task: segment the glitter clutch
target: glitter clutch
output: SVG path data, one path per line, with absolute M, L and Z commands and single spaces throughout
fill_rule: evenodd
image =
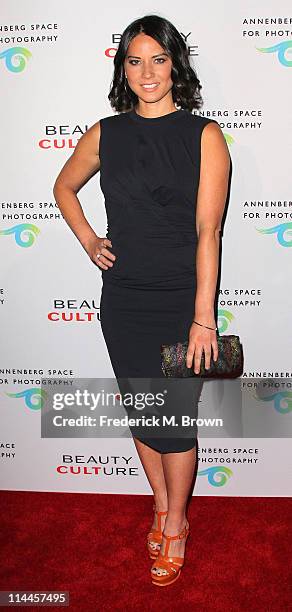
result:
M 175 377 L 179 378 L 195 376 L 199 377 L 228 378 L 235 378 L 240 376 L 243 372 L 243 349 L 238 335 L 217 335 L 218 353 L 218 357 L 215 362 L 211 354 L 210 369 L 205 369 L 204 362 L 204 350 L 202 354 L 199 374 L 194 372 L 194 361 L 189 369 L 186 365 L 186 356 L 189 342 L 188 340 L 170 345 L 161 344 L 161 368 L 165 377 Z

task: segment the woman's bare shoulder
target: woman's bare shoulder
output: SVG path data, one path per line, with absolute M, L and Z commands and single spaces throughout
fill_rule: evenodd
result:
M 114 121 L 118 118 L 118 115 L 110 115 L 108 116 L 102 117 L 90 126 L 87 130 L 82 136 L 79 140 L 79 148 L 83 148 L 93 150 L 96 152 L 99 152 L 99 145 L 102 128 L 102 124 L 105 122 L 109 122 Z
M 99 142 L 101 130 L 101 119 L 99 119 L 88 128 L 81 138 L 79 142 L 83 141 L 84 145 L 88 144 L 90 146 L 94 145 L 95 150 L 98 149 Z
M 102 117 L 91 125 L 81 137 L 78 142 L 76 149 L 77 153 L 82 151 L 90 153 L 94 152 L 95 154 L 99 155 L 99 149 L 100 139 L 102 128 L 102 123 L 111 117 Z
M 216 120 L 212 120 L 204 125 L 203 127 L 201 143 L 202 155 L 220 155 L 225 161 L 228 165 L 230 162 L 230 156 L 228 146 L 225 137 L 219 124 Z

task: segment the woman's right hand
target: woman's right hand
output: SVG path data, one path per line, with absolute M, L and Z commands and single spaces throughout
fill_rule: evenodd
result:
M 116 260 L 116 256 L 111 252 L 109 251 L 107 247 L 112 247 L 111 240 L 107 238 L 97 237 L 90 242 L 87 252 L 91 260 L 101 268 L 105 270 L 113 266 L 113 262 Z

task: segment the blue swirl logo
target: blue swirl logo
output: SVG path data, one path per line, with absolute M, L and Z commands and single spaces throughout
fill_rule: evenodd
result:
M 284 223 L 268 228 L 261 229 L 257 228 L 256 228 L 258 232 L 265 234 L 277 234 L 277 239 L 280 245 L 286 247 L 291 247 L 292 245 L 292 238 L 290 238 L 292 234 L 292 222 L 286 222 L 288 223 Z M 284 235 L 286 232 L 290 239 L 288 240 L 286 239 Z
M 270 402 L 273 401 L 273 406 L 276 411 L 281 414 L 289 414 L 292 410 L 292 392 L 288 391 L 281 391 L 264 397 L 260 397 L 254 393 L 253 396 L 254 398 L 260 401 Z
M 228 327 L 230 322 L 234 319 L 234 315 L 229 311 L 225 309 L 219 309 L 218 312 L 217 324 L 218 328 L 218 332 L 221 334 L 225 332 L 226 331 Z
M 6 235 L 15 234 L 15 240 L 18 245 L 22 247 L 30 247 L 35 241 L 36 236 L 40 233 L 40 229 L 34 224 L 22 223 L 24 224 L 19 224 L 8 229 L 2 230 L 0 231 L 0 235 Z M 23 238 L 22 236 L 23 233 Z
M 25 68 L 28 60 L 32 57 L 32 53 L 28 49 L 24 47 L 12 47 L 0 53 L 0 59 L 4 59 L 6 67 L 9 71 L 16 73 L 22 72 Z
M 45 399 L 47 395 L 45 390 L 35 387 L 37 388 L 24 389 L 26 390 L 16 393 L 10 393 L 6 392 L 7 396 L 15 398 L 24 398 L 26 406 L 30 409 L 34 410 L 38 410 L 42 408 L 44 404 Z
M 284 41 L 270 47 L 264 48 L 258 48 L 256 47 L 257 50 L 263 53 L 275 53 L 278 55 L 278 59 L 281 64 L 286 67 L 292 67 L 292 60 L 288 60 L 286 57 L 286 53 L 289 48 L 290 50 L 292 46 L 292 42 L 291 40 L 289 41 Z
M 233 473 L 231 469 L 224 466 L 213 466 L 215 467 L 210 467 L 203 470 L 198 471 L 198 475 L 203 476 L 207 475 L 208 479 L 208 483 L 212 485 L 217 487 L 225 485 Z

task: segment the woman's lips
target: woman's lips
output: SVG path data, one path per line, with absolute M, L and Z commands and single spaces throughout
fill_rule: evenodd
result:
M 144 91 L 153 91 L 157 89 L 159 85 L 159 83 L 154 83 L 156 84 L 143 84 L 141 85 Z

